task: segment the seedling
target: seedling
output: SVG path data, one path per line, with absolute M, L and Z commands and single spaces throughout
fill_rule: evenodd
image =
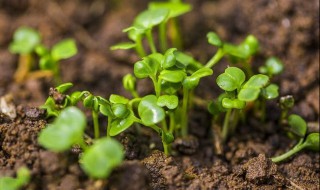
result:
M 108 137 L 105 137 L 94 141 L 93 145 L 89 146 L 85 143 L 84 136 L 84 132 L 86 125 L 86 120 L 85 116 L 78 108 L 74 107 L 68 107 L 61 111 L 60 115 L 56 118 L 54 122 L 41 131 L 38 140 L 39 144 L 48 149 L 55 152 L 63 152 L 69 150 L 73 145 L 78 145 L 82 148 L 83 152 L 80 158 L 80 164 L 83 169 L 89 177 L 98 178 L 104 178 L 108 177 L 112 170 L 116 167 L 121 164 L 124 156 L 122 145 L 115 140 Z
M 272 158 L 272 161 L 276 163 L 279 162 L 283 161 L 287 159 L 298 152 L 304 149 L 308 149 L 317 152 L 319 152 L 319 147 L 320 143 L 319 141 L 320 137 L 319 133 L 313 133 L 307 134 L 307 125 L 304 119 L 302 118 L 298 115 L 293 114 L 288 117 L 288 123 L 290 127 L 290 132 L 295 136 L 298 141 L 298 142 L 292 149 L 285 153 L 279 156 L 275 157 Z
M 60 70 L 60 60 L 67 59 L 73 56 L 77 53 L 77 47 L 75 41 L 72 39 L 66 39 L 59 42 L 53 46 L 51 50 L 48 49 L 42 45 L 38 45 L 35 50 L 35 51 L 38 55 L 40 58 L 39 66 L 41 70 L 48 70 L 52 72 L 55 80 L 55 84 L 59 84 L 61 83 Z
M 191 5 L 180 2 L 153 2 L 149 4 L 149 8 L 138 15 L 134 20 L 133 25 L 122 31 L 127 32 L 129 39 L 134 42 L 126 42 L 115 45 L 111 47 L 111 50 L 122 49 L 128 49 L 135 48 L 140 57 L 146 57 L 146 52 L 143 46 L 142 42 L 145 36 L 152 53 L 158 53 L 152 32 L 155 27 L 159 27 L 159 42 L 161 51 L 164 53 L 167 49 L 166 27 L 169 20 L 173 20 L 171 25 L 172 31 L 171 35 L 173 39 L 173 43 L 179 48 L 181 48 L 180 32 L 179 32 L 177 23 L 175 18 L 190 11 L 191 9 Z
M 252 76 L 253 74 L 250 64 L 251 57 L 256 54 L 259 50 L 259 43 L 257 39 L 252 35 L 248 35 L 243 42 L 242 42 L 238 45 L 234 45 L 229 43 L 223 42 L 217 34 L 213 32 L 209 32 L 207 35 L 208 42 L 212 45 L 218 48 L 218 49 L 214 56 L 207 62 L 206 67 L 210 68 L 214 66 L 216 64 L 225 56 L 227 56 L 231 62 L 236 63 L 240 62 L 245 70 L 247 72 L 248 76 Z
M 16 72 L 14 77 L 17 82 L 21 82 L 28 78 L 36 78 L 53 75 L 55 80 L 56 85 L 61 83 L 59 67 L 59 62 L 60 60 L 69 58 L 73 56 L 77 53 L 77 49 L 74 39 L 69 39 L 63 40 L 53 46 L 51 50 L 46 49 L 42 43 L 41 45 L 41 38 L 39 33 L 35 30 L 31 28 L 27 27 L 20 27 L 14 34 L 13 41 L 9 47 L 10 52 L 14 53 L 18 53 L 20 55 L 18 68 Z M 40 71 L 36 71 L 30 72 L 32 68 L 32 64 L 34 60 L 33 53 L 36 53 L 40 58 L 39 65 Z
M 286 124 L 286 122 L 289 110 L 294 106 L 294 100 L 293 96 L 289 95 L 281 97 L 279 102 L 281 110 L 281 114 L 279 122 L 280 125 Z
M 30 180 L 30 172 L 27 168 L 23 167 L 20 167 L 17 172 L 17 176 L 16 178 L 8 177 L 1 177 L 0 180 L 0 189 L 3 190 L 17 190 L 28 184 Z
M 211 109 L 214 108 L 218 108 L 217 111 L 212 110 L 209 112 L 215 113 L 220 110 L 225 111 L 217 105 L 221 104 L 226 111 L 226 113 L 222 130 L 222 137 L 223 141 L 226 141 L 229 133 L 233 133 L 238 122 L 239 118 L 240 111 L 244 109 L 247 102 L 252 102 L 256 100 L 261 92 L 262 89 L 267 85 L 269 81 L 269 77 L 265 75 L 260 74 L 254 75 L 245 83 L 245 76 L 244 72 L 240 69 L 235 67 L 228 67 L 225 72 L 221 74 L 217 77 L 216 81 L 218 85 L 221 89 L 225 90 L 225 94 L 220 97 L 221 103 L 216 104 L 217 106 L 211 105 Z
M 14 75 L 14 77 L 15 81 L 20 83 L 21 82 L 26 78 L 30 71 L 31 70 L 34 59 L 32 55 L 36 46 L 40 44 L 41 38 L 39 33 L 35 30 L 29 27 L 19 27 L 15 32 L 13 37 L 13 41 L 10 43 L 9 50 L 10 52 L 15 54 L 19 54 L 19 58 L 18 67 Z
M 283 64 L 280 59 L 279 59 L 275 57 L 272 57 L 268 58 L 264 66 L 259 67 L 259 71 L 260 73 L 268 75 L 271 79 L 274 75 L 278 75 L 283 72 L 284 67 Z

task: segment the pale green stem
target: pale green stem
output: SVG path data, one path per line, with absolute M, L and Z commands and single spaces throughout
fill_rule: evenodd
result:
M 220 48 L 219 48 L 215 55 L 209 60 L 205 66 L 205 67 L 210 68 L 211 68 L 217 63 L 221 60 L 224 55 L 224 53 L 222 49 Z
M 160 48 L 162 53 L 164 53 L 167 49 L 167 45 L 166 30 L 166 24 L 168 23 L 164 22 L 160 24 L 159 27 L 159 34 Z
M 222 138 L 223 142 L 227 142 L 226 141 L 228 137 L 228 135 L 230 128 L 229 130 L 230 124 L 229 126 L 231 111 L 232 113 L 232 109 L 228 109 L 226 114 L 224 120 L 222 131 Z
M 157 49 L 156 49 L 152 34 L 152 30 L 151 29 L 147 31 L 146 34 L 147 40 L 148 42 L 152 53 L 157 53 Z
M 188 132 L 188 125 L 187 127 L 188 119 L 188 114 L 187 109 L 188 111 L 189 94 L 189 90 L 187 88 L 183 88 L 183 103 L 182 108 L 181 125 L 181 134 L 183 137 L 187 136 Z
M 136 51 L 141 58 L 146 56 L 146 54 L 142 43 L 142 39 L 140 35 L 135 42 L 136 42 Z
M 169 111 L 169 120 L 170 118 L 169 131 L 171 133 L 173 133 L 175 129 L 175 116 L 173 111 Z
M 307 145 L 303 144 L 303 139 L 300 139 L 300 140 L 296 146 L 287 152 L 279 156 L 271 158 L 272 161 L 276 163 L 284 160 L 290 157 L 295 154 L 301 150 L 305 148 L 305 146 Z
M 98 116 L 98 112 L 92 111 L 93 122 L 94 128 L 94 138 L 97 139 L 98 139 L 100 135 L 99 126 Z

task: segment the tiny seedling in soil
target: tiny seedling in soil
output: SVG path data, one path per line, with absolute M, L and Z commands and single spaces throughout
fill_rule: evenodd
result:
M 17 176 L 16 178 L 8 177 L 0 177 L 0 190 L 17 190 L 28 184 L 30 180 L 30 172 L 27 168 L 23 167 L 21 168 L 19 168 L 17 172 Z
M 293 155 L 304 149 L 308 149 L 317 152 L 319 152 L 320 148 L 319 150 L 320 140 L 319 142 L 320 137 L 319 133 L 313 133 L 307 134 L 307 125 L 304 119 L 303 119 L 298 115 L 293 114 L 288 117 L 288 123 L 290 127 L 289 132 L 290 130 L 290 136 L 291 136 L 295 137 L 298 141 L 298 143 L 291 149 L 287 152 L 281 155 L 272 158 L 272 161 L 277 163 L 283 161 L 287 159 Z
M 148 9 L 140 13 L 134 20 L 133 25 L 122 31 L 128 33 L 128 38 L 134 42 L 126 42 L 115 45 L 111 47 L 112 50 L 123 49 L 128 49 L 135 48 L 137 53 L 140 57 L 144 57 L 147 55 L 144 47 L 143 46 L 143 40 L 145 37 L 152 53 L 156 53 L 158 52 L 155 41 L 153 37 L 153 29 L 158 26 L 159 30 L 159 41 L 161 52 L 164 53 L 168 47 L 167 42 L 168 44 L 167 36 L 170 36 L 172 39 L 174 47 L 181 48 L 182 45 L 181 36 L 176 18 L 177 17 L 190 11 L 191 9 L 191 5 L 185 3 L 179 2 L 151 2 Z M 167 26 L 169 22 L 170 31 L 172 32 L 167 32 Z
M 104 178 L 108 177 L 112 170 L 116 167 L 121 164 L 124 157 L 124 153 L 123 148 L 121 144 L 115 140 L 109 137 L 105 137 L 97 139 L 93 141 L 93 145 L 86 145 L 84 137 L 84 132 L 86 125 L 86 117 L 78 108 L 74 107 L 69 107 L 62 110 L 58 117 L 56 118 L 52 124 L 47 125 L 47 127 L 41 131 L 38 140 L 39 144 L 48 149 L 55 152 L 63 152 L 71 149 L 71 146 L 78 145 L 82 148 L 83 152 L 80 158 L 80 164 L 83 169 L 88 176 L 95 178 Z
M 16 82 L 21 82 L 26 78 L 30 71 L 32 67 L 33 62 L 35 61 L 33 56 L 32 55 L 36 47 L 36 46 L 40 44 L 41 40 L 40 34 L 35 30 L 29 27 L 19 27 L 15 32 L 13 37 L 13 41 L 10 43 L 9 50 L 10 52 L 15 54 L 19 54 L 19 58 L 18 67 L 14 75 L 14 78 Z
M 280 106 L 281 110 L 281 114 L 279 122 L 280 125 L 286 124 L 287 119 L 289 110 L 293 107 L 295 102 L 293 97 L 292 95 L 288 95 L 286 96 L 282 96 L 279 101 Z
M 265 75 L 261 74 L 254 75 L 245 82 L 246 77 L 244 72 L 240 69 L 235 67 L 228 67 L 225 72 L 221 74 L 217 77 L 216 81 L 218 85 L 221 89 L 225 90 L 225 94 L 220 98 L 222 107 L 225 109 L 226 113 L 222 130 L 222 138 L 224 142 L 227 140 L 229 134 L 234 132 L 236 126 L 238 122 L 241 110 L 245 108 L 247 102 L 252 102 L 256 100 L 259 96 L 263 88 L 267 85 L 269 81 L 269 77 Z M 212 105 L 209 109 L 215 109 L 217 106 Z M 212 113 L 217 112 L 214 110 L 209 111 Z
M 25 78 L 36 78 L 53 75 L 55 80 L 56 85 L 61 83 L 59 63 L 60 60 L 69 58 L 73 56 L 77 53 L 77 49 L 75 41 L 72 39 L 66 39 L 59 42 L 53 46 L 51 50 L 48 50 L 41 42 L 41 38 L 39 33 L 35 30 L 31 28 L 27 27 L 19 27 L 14 34 L 13 40 L 9 47 L 10 52 L 19 54 L 20 55 L 18 67 L 14 76 L 16 82 L 23 82 Z M 33 55 L 35 52 L 40 58 L 39 63 L 39 67 L 42 71 L 36 71 L 30 72 L 33 66 L 33 62 L 37 60 L 35 58 Z

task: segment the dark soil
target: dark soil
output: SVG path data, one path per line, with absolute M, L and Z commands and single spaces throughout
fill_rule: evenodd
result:
M 175 156 L 167 157 L 162 153 L 160 140 L 153 132 L 143 128 L 137 139 L 137 131 L 133 128 L 117 138 L 126 148 L 126 161 L 112 173 L 108 180 L 92 180 L 85 176 L 78 164 L 79 151 L 76 146 L 72 151 L 61 154 L 46 151 L 37 144 L 37 135 L 46 124 L 45 113 L 36 107 L 44 103 L 53 82 L 49 79 L 26 80 L 23 84 L 17 84 L 12 81 L 18 57 L 9 53 L 7 48 L 15 29 L 22 25 L 32 26 L 39 30 L 45 44 L 49 46 L 66 37 L 74 37 L 78 43 L 79 53 L 73 58 L 61 62 L 63 81 L 75 83 L 75 89 L 89 90 L 97 95 L 108 96 L 112 93 L 128 95 L 121 86 L 121 77 L 132 70 L 132 65 L 138 58 L 133 51 L 123 51 L 109 52 L 109 46 L 127 39 L 121 30 L 129 26 L 137 13 L 146 8 L 148 0 L 135 0 L 107 1 L 99 0 L 87 1 L 83 0 L 63 1 L 10 0 L 0 2 L 0 99 L 5 98 L 12 112 L 4 114 L 0 103 L 0 176 L 14 176 L 17 169 L 22 166 L 28 167 L 32 173 L 32 179 L 26 189 L 60 189 L 64 190 L 83 189 L 99 190 L 104 189 L 233 189 L 320 189 L 320 158 L 319 153 L 304 151 L 294 156 L 285 162 L 276 165 L 268 158 L 286 151 L 295 144 L 277 125 L 280 112 L 275 102 L 269 104 L 267 108 L 268 113 L 267 123 L 263 124 L 253 118 L 238 127 L 238 131 L 222 149 L 223 153 L 215 151 L 212 138 L 211 118 L 204 108 L 197 108 L 190 118 L 190 127 L 191 135 L 186 139 L 177 139 L 174 144 Z M 274 80 L 281 85 L 281 95 L 293 94 L 297 102 L 292 113 L 297 113 L 310 122 L 319 123 L 319 1 L 263 0 L 258 1 L 246 0 L 241 1 L 233 0 L 188 0 L 194 7 L 192 12 L 182 17 L 181 22 L 186 51 L 191 53 L 204 64 L 216 50 L 206 43 L 206 32 L 215 30 L 225 41 L 240 42 L 247 34 L 253 34 L 260 40 L 261 52 L 253 61 L 253 66 L 256 70 L 268 56 L 275 55 L 285 62 L 285 72 Z M 201 83 L 197 92 L 205 99 L 216 98 L 219 92 L 214 83 L 216 77 L 227 66 L 225 61 L 214 70 L 215 75 Z M 144 93 L 151 91 L 143 80 L 139 92 Z

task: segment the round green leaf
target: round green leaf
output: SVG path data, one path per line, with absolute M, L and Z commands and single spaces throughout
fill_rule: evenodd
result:
M 233 108 L 238 109 L 243 109 L 245 107 L 246 103 L 243 101 L 236 99 L 223 98 L 222 102 L 222 106 L 225 108 L 229 109 Z
M 304 143 L 307 149 L 313 150 L 314 151 L 319 152 L 320 148 L 319 147 L 320 143 L 319 138 L 320 140 L 320 134 L 318 133 L 312 133 L 308 135 Z
M 83 99 L 83 103 L 84 107 L 88 108 L 92 108 L 93 107 L 94 99 L 94 95 L 90 94 L 88 96 Z
M 130 113 L 130 112 L 127 107 L 126 105 L 119 103 L 115 103 L 117 104 L 113 104 L 111 107 L 113 113 L 116 118 L 126 118 Z
M 165 118 L 165 113 L 163 109 L 159 106 L 157 104 L 157 97 L 153 95 L 149 95 L 144 97 L 143 97 L 140 103 L 139 102 L 138 111 L 139 115 L 143 124 L 147 126 L 153 125 L 161 121 Z
M 254 75 L 244 84 L 243 88 L 261 88 L 265 86 L 266 86 L 269 81 L 269 77 L 265 75 L 261 74 L 256 74 L 258 75 Z
M 159 76 L 160 80 L 161 79 L 169 82 L 176 83 L 183 81 L 186 76 L 186 73 L 184 71 L 180 70 L 162 70 Z
M 120 143 L 113 139 L 105 137 L 100 139 L 96 140 L 92 146 L 82 154 L 80 162 L 81 166 L 85 172 L 86 173 L 91 177 L 96 178 L 107 178 L 110 174 L 114 168 L 115 168 L 121 164 L 124 158 L 124 151 L 122 146 Z
M 77 53 L 77 47 L 75 41 L 72 39 L 66 39 L 59 42 L 53 46 L 52 51 L 51 53 L 54 60 L 58 60 L 65 59 L 69 58 L 73 56 Z
M 168 18 L 172 18 L 177 17 L 186 13 L 190 11 L 192 8 L 190 4 L 188 4 L 180 2 L 150 2 L 148 8 L 153 10 L 156 9 L 166 9 L 170 10 L 168 17 Z
M 244 41 L 240 46 L 240 47 L 245 49 L 248 53 L 247 54 L 248 58 L 247 56 L 248 59 L 250 55 L 251 56 L 257 53 L 259 49 L 259 43 L 257 38 L 252 35 L 248 35 Z
M 110 136 L 115 136 L 119 134 L 129 128 L 134 122 L 135 117 L 134 119 L 133 113 L 129 113 L 129 115 L 125 118 L 119 118 L 112 121 L 110 131 Z
M 209 32 L 207 35 L 208 42 L 212 45 L 219 47 L 220 47 L 224 44 L 223 43 L 217 34 L 213 32 Z
M 125 42 L 121 43 L 114 45 L 109 48 L 112 50 L 124 50 L 131 49 L 136 47 L 136 43 L 128 42 Z
M 249 88 L 245 88 L 241 89 L 238 95 L 238 98 L 239 100 L 248 102 L 256 100 L 259 96 L 259 94 L 261 90 L 260 88 L 253 88 L 247 87 Z
M 263 97 L 267 99 L 273 99 L 278 97 L 279 95 L 279 89 L 278 85 L 274 84 L 272 84 L 268 85 L 265 89 L 264 87 L 261 92 L 262 92 Z
M 161 91 L 167 94 L 175 94 L 180 88 L 181 90 L 182 84 L 180 83 L 173 83 L 165 81 L 160 81 L 162 82 L 161 85 Z
M 176 55 L 175 57 L 176 48 L 171 48 L 169 49 L 165 52 L 164 57 L 161 61 L 161 67 L 164 69 L 166 69 L 175 65 L 176 61 Z
M 163 95 L 158 98 L 157 105 L 161 107 L 167 107 L 169 109 L 173 109 L 177 108 L 179 101 L 177 96 L 175 95 Z
M 122 96 L 114 94 L 111 94 L 109 99 L 111 103 L 117 104 L 116 103 L 122 104 L 126 104 L 130 101 L 128 99 Z
M 72 145 L 82 141 L 84 131 L 86 124 L 86 117 L 78 108 L 74 107 L 69 107 L 63 110 L 62 110 L 60 114 L 51 125 L 49 125 L 41 131 L 38 140 L 39 144 L 48 149 L 57 152 L 61 152 L 70 149 Z
M 302 138 L 304 137 L 307 131 L 307 125 L 304 119 L 298 115 L 294 114 L 291 114 L 288 118 L 288 123 L 290 127 L 290 131 Z
M 284 66 L 281 60 L 275 57 L 271 57 L 267 59 L 265 66 L 263 66 L 259 68 L 259 72 L 264 73 L 262 74 L 275 75 L 279 74 L 283 71 L 284 67 Z
M 142 27 L 146 29 L 150 29 L 166 20 L 169 14 L 169 10 L 167 9 L 150 9 L 145 11 L 144 11 L 137 16 L 134 22 L 134 26 L 137 26 Z
M 134 73 L 137 78 L 155 77 L 159 68 L 162 55 L 160 54 L 159 56 L 157 55 L 145 57 L 142 61 L 139 61 L 134 64 Z
M 71 83 L 64 83 L 56 87 L 55 86 L 55 90 L 56 88 L 59 93 L 64 93 L 74 85 Z
M 27 54 L 31 53 L 40 42 L 41 40 L 40 34 L 35 30 L 33 28 L 27 27 L 19 27 L 15 32 L 13 37 L 13 41 L 10 45 L 9 48 L 10 52 L 15 53 L 23 54 Z
M 224 90 L 227 91 L 232 91 L 236 89 L 239 89 L 244 81 L 245 81 L 245 76 L 244 72 L 240 69 L 235 67 L 228 67 L 223 74 L 221 74 L 217 77 L 216 81 L 219 87 Z
M 124 88 L 129 91 L 135 91 L 136 87 L 136 78 L 132 75 L 130 74 L 128 74 L 124 76 L 122 81 L 123 85 Z

